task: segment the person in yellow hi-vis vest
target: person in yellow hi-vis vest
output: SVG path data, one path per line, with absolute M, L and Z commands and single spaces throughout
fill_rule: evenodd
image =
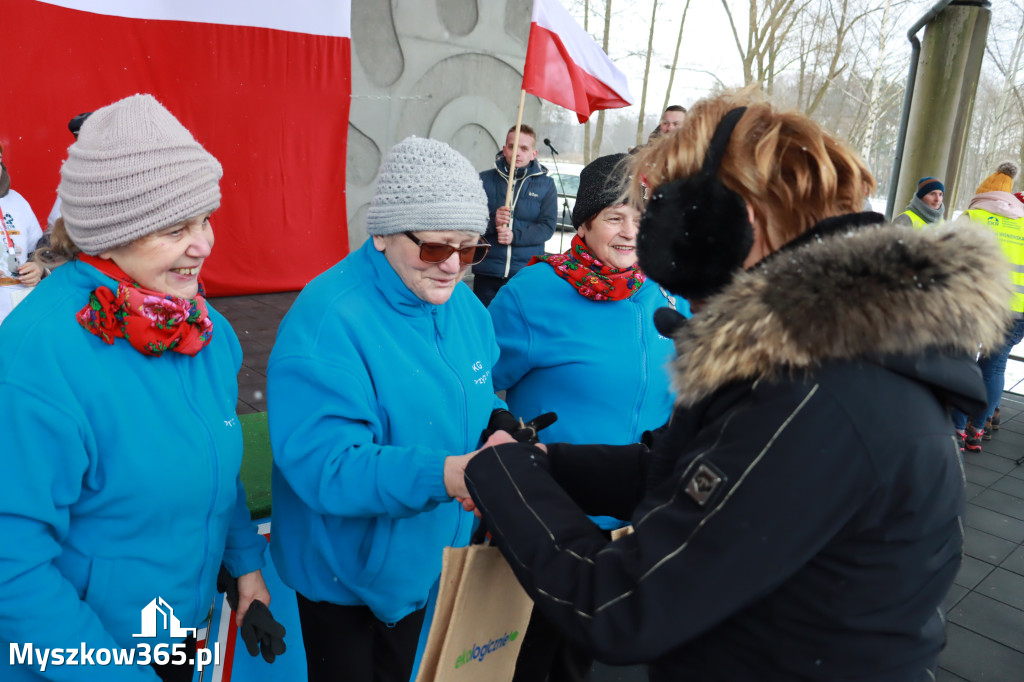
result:
M 920 179 L 915 193 L 905 211 L 894 218 L 892 222 L 897 225 L 911 226 L 917 229 L 942 221 L 944 212 L 944 184 L 935 177 L 928 176 Z
M 961 439 L 961 447 L 969 451 L 980 451 L 982 440 L 991 438 L 991 422 L 998 409 L 1003 390 L 1006 364 L 1012 348 L 1024 339 L 1024 203 L 1011 193 L 1014 178 L 1018 169 L 1014 163 L 1004 162 L 980 184 L 966 211 L 958 220 L 987 225 L 996 235 L 1004 253 L 1011 265 L 1014 293 L 1012 304 L 1014 319 L 1002 346 L 983 353 L 978 362 L 986 386 L 988 406 L 984 412 L 968 415 L 953 409 L 953 421 Z

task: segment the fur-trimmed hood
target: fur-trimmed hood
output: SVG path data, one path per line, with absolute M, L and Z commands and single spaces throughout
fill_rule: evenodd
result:
M 811 370 L 826 361 L 916 355 L 938 350 L 967 356 L 1002 343 L 1010 317 L 1011 285 L 1008 266 L 991 231 L 980 226 L 946 225 L 919 230 L 890 225 L 881 225 L 838 230 L 792 243 L 749 271 L 739 272 L 722 292 L 709 299 L 705 307 L 674 334 L 678 356 L 673 365 L 677 404 L 691 406 L 732 381 L 771 378 Z

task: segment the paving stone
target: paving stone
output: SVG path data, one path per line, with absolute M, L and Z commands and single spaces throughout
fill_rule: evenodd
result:
M 951 587 L 943 603 L 944 612 L 948 614 L 955 606 L 969 591 L 966 587 L 961 586 L 954 583 Z
M 964 597 L 948 614 L 948 622 L 954 623 L 971 631 L 993 640 L 1024 654 L 1024 611 L 983 595 L 977 592 L 972 592 Z M 1020 668 L 1018 674 L 1024 673 L 1024 668 Z
M 948 671 L 942 668 L 937 671 L 936 678 L 936 682 L 969 682 L 963 678 Z
M 947 623 L 947 646 L 940 656 L 940 668 L 970 682 L 1020 682 L 1024 677 L 1024 654 L 953 623 Z
M 1015 468 L 1014 461 L 1005 457 L 999 456 L 983 450 L 981 453 L 965 453 L 965 463 L 974 464 L 1004 474 Z
M 1024 520 L 1024 499 L 1007 494 L 991 488 L 976 496 L 971 500 L 970 504 L 975 505 L 995 511 L 1016 519 Z
M 993 565 L 969 556 L 963 556 L 961 566 L 954 580 L 954 584 L 959 585 L 970 590 L 975 588 L 995 567 Z
M 1010 555 L 1018 545 L 1017 543 L 995 536 L 973 528 L 968 528 L 965 533 L 964 542 L 964 553 L 972 557 L 997 566 Z
M 977 529 L 990 534 L 1019 544 L 1024 541 L 1024 521 L 1009 517 L 999 512 L 979 506 L 972 501 L 967 504 L 965 523 L 968 527 Z
M 982 580 L 974 589 L 974 593 L 983 595 L 1018 609 L 1024 610 L 1024 576 L 1001 568 L 997 567 Z
M 965 484 L 965 495 L 967 500 L 971 500 L 974 497 L 986 489 L 987 487 L 968 481 Z
M 977 484 L 986 488 L 992 485 L 1006 474 L 968 462 L 965 462 L 964 467 L 966 478 L 968 482 Z
M 1024 499 L 1024 480 L 1009 476 L 1005 476 L 998 480 L 991 486 L 993 490 L 1012 495 L 1018 498 Z
M 1017 547 L 1000 565 L 1001 568 L 1014 572 L 1021 575 L 1024 575 L 1024 547 Z

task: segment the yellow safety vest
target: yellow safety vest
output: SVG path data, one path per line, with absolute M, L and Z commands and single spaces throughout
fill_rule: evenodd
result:
M 921 229 L 925 227 L 929 223 L 912 211 L 908 209 L 899 215 L 904 215 L 908 216 L 911 221 L 913 229 Z
M 972 209 L 967 211 L 971 221 L 979 224 L 988 226 L 996 235 L 1001 247 L 1011 266 L 1011 276 L 1014 292 L 1011 308 L 1015 312 L 1024 314 L 1024 219 L 1015 219 L 997 215 L 980 209 Z

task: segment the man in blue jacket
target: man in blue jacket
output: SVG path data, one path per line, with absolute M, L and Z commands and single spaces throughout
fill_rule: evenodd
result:
M 429 592 L 440 576 L 443 547 L 468 545 L 473 519 L 453 498 L 464 488 L 462 472 L 494 408 L 504 406 L 495 396 L 490 373 L 499 353 L 488 313 L 460 278 L 490 248 L 480 238 L 486 224 L 486 199 L 478 176 L 468 160 L 440 141 L 411 137 L 393 147 L 383 165 L 366 223 L 371 239 L 305 287 L 281 324 L 268 367 L 268 415 L 274 456 L 271 555 L 284 582 L 295 590 L 310 680 L 407 681 L 410 677 Z
M 536 133 L 530 126 L 523 124 L 520 128 L 518 149 L 515 143 L 515 126 L 509 129 L 504 146 L 495 158 L 494 167 L 480 174 L 488 202 L 488 221 L 484 237 L 491 245 L 491 250 L 482 262 L 473 267 L 474 279 L 474 293 L 487 306 L 500 288 L 535 256 L 544 253 L 544 243 L 553 236 L 557 217 L 557 192 L 553 181 L 547 174 L 547 169 L 537 162 Z M 516 166 L 511 205 L 506 206 L 509 171 L 514 156 Z

